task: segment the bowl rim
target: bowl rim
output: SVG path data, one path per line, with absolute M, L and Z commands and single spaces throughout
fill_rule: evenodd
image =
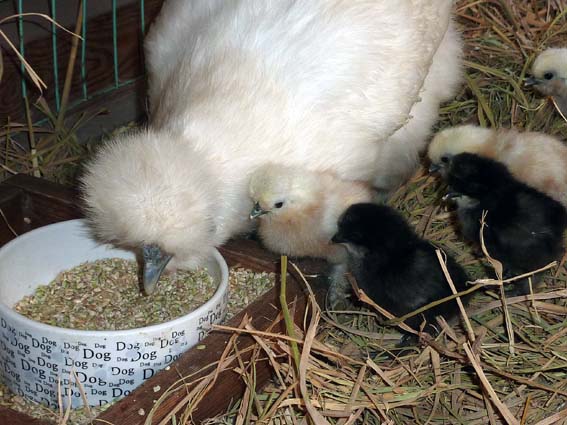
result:
M 39 322 L 28 318 L 20 314 L 0 300 L 0 314 L 13 321 L 17 324 L 20 323 L 32 328 L 49 333 L 76 337 L 102 337 L 105 339 L 116 337 L 130 336 L 142 333 L 155 334 L 169 330 L 175 327 L 179 327 L 188 321 L 199 317 L 203 313 L 214 306 L 228 292 L 229 286 L 229 275 L 228 266 L 225 259 L 215 247 L 212 251 L 212 256 L 217 264 L 219 265 L 221 278 L 217 288 L 213 295 L 204 303 L 197 308 L 186 314 L 171 320 L 161 323 L 143 327 L 119 330 L 81 330 L 77 329 L 60 327 Z M 80 218 L 76 219 L 66 220 L 42 226 L 27 232 L 11 240 L 0 248 L 0 260 L 4 252 L 13 247 L 11 246 L 20 243 L 22 240 L 31 238 L 49 228 L 79 223 L 87 224 L 87 220 Z M 101 246 L 106 244 L 94 241 Z

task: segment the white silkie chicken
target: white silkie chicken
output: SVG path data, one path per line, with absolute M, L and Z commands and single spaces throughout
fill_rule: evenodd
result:
M 567 48 L 549 48 L 538 55 L 532 66 L 532 76 L 526 80 L 526 85 L 531 86 L 544 95 L 552 98 L 557 108 L 564 118 L 567 117 Z
M 193 267 L 231 236 L 250 230 L 248 214 L 253 205 L 247 193 L 250 173 L 268 161 L 322 172 L 331 171 L 343 179 L 374 182 L 386 190 L 395 187 L 403 177 L 416 167 L 415 153 L 425 142 L 419 139 L 403 145 L 389 138 L 404 126 L 409 130 L 427 133 L 439 102 L 454 90 L 460 71 L 460 42 L 450 23 L 451 0 L 230 0 L 168 0 L 150 31 L 145 43 L 151 111 L 148 128 L 116 139 L 103 148 L 89 165 L 82 181 L 87 215 L 98 238 L 142 251 L 144 263 L 144 287 L 150 293 L 164 267 Z M 416 115 L 409 120 L 410 109 Z
M 346 250 L 342 245 L 329 243 L 338 229 L 337 224 L 342 213 L 352 204 L 372 201 L 373 193 L 369 186 L 360 182 L 341 180 L 331 173 L 312 172 L 294 167 L 286 167 L 271 163 L 260 167 L 251 175 L 249 191 L 254 207 L 250 213 L 250 219 L 259 219 L 258 233 L 265 246 L 276 253 L 294 256 L 307 256 L 325 259 L 333 264 L 345 263 L 347 259 Z
M 539 132 L 521 132 L 515 129 L 490 129 L 472 125 L 463 125 L 445 129 L 436 134 L 429 146 L 428 155 L 432 165 L 431 171 L 441 170 L 441 174 L 446 174 L 450 162 L 453 157 L 461 153 L 472 153 L 501 162 L 506 166 L 516 179 L 546 194 L 560 203 L 567 208 L 567 146 L 555 137 Z

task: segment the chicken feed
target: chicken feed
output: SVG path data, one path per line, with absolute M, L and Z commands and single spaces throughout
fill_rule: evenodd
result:
M 33 320 L 59 327 L 83 330 L 122 330 L 139 328 L 166 322 L 189 313 L 207 301 L 217 289 L 217 285 L 205 269 L 198 269 L 194 271 L 179 271 L 173 274 L 163 275 L 155 292 L 150 295 L 144 295 L 140 290 L 138 278 L 138 269 L 136 261 L 112 258 L 85 263 L 60 273 L 53 281 L 46 285 L 39 286 L 32 295 L 26 296 L 15 305 L 14 309 L 19 313 Z

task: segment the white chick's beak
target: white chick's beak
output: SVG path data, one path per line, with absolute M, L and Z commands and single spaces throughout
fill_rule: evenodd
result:
M 329 244 L 337 244 L 346 243 L 348 242 L 344 239 L 340 233 L 336 233 L 331 239 L 329 242 Z
M 461 197 L 462 195 L 459 193 L 451 191 L 447 192 L 442 198 L 442 201 L 447 202 Z
M 534 77 L 528 77 L 525 79 L 524 86 L 528 87 L 538 85 L 544 82 L 544 80 L 538 79 Z
M 431 163 L 431 164 L 428 170 L 430 174 L 434 174 L 439 172 L 441 170 L 442 166 L 438 164 Z
M 164 269 L 171 259 L 172 255 L 165 254 L 157 245 L 153 244 L 149 245 L 144 245 L 142 249 L 143 265 L 143 284 L 145 292 L 149 295 L 154 291 L 157 283 Z
M 269 210 L 263 210 L 258 201 L 254 204 L 254 206 L 249 215 L 250 220 L 252 220 L 254 219 L 270 212 Z

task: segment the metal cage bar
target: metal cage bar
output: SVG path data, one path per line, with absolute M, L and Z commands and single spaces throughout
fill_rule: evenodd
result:
M 60 95 L 59 80 L 57 46 L 57 26 L 53 23 L 51 24 L 52 38 L 52 50 L 54 85 L 54 94 L 55 98 L 56 110 L 59 111 L 60 109 Z M 56 0 L 51 0 L 51 18 L 56 22 Z
M 87 35 L 87 0 L 82 0 L 83 14 L 82 27 L 81 34 L 83 38 L 81 46 L 81 59 L 80 63 L 81 75 L 82 99 L 85 100 L 88 98 L 88 90 L 86 76 L 86 57 Z
M 119 87 L 119 72 L 118 59 L 117 36 L 117 9 L 116 0 L 112 0 L 112 27 L 113 49 L 113 54 L 114 76 L 114 82 L 115 88 Z
M 17 9 L 19 15 L 18 18 L 18 27 L 19 47 L 19 51 L 22 57 L 25 57 L 25 48 L 24 37 L 23 18 L 22 16 L 23 12 L 23 0 L 18 0 Z M 22 97 L 23 99 L 27 98 L 27 85 L 25 77 L 26 70 L 24 65 L 22 61 L 20 68 L 22 73 L 21 84 Z
M 141 24 L 141 32 L 142 36 L 145 35 L 145 5 L 144 0 L 140 0 L 140 6 Z

